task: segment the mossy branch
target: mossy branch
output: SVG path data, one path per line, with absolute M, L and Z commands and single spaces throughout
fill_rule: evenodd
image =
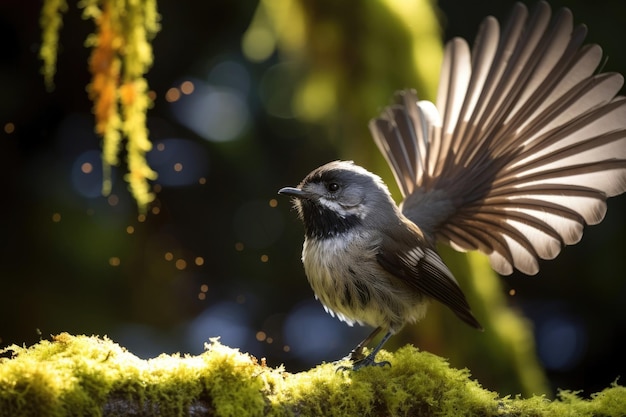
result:
M 617 416 L 626 414 L 626 388 L 615 384 L 586 400 L 571 392 L 562 392 L 557 401 L 550 401 L 541 396 L 528 399 L 501 397 L 496 393 L 483 389 L 477 381 L 471 379 L 468 371 L 453 369 L 444 359 L 409 346 L 403 347 L 395 353 L 381 352 L 381 359 L 390 361 L 392 366 L 367 368 L 354 372 L 336 372 L 336 364 L 323 364 L 305 372 L 290 374 L 282 368 L 271 368 L 251 356 L 222 345 L 215 340 L 208 344 L 206 352 L 198 356 L 164 355 L 148 360 L 140 359 L 107 338 L 75 336 L 64 333 L 28 348 L 10 346 L 3 353 L 12 352 L 12 357 L 0 359 L 0 416 L 124 415 L 129 416 L 151 415 L 170 416 L 367 416 L 500 415 L 515 416 L 594 415 Z

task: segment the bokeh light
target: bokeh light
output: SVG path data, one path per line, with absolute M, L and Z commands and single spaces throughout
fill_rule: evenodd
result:
M 219 87 L 211 87 L 205 84 L 199 84 L 195 93 L 176 102 L 172 103 L 172 109 L 176 118 L 185 126 L 200 136 L 208 140 L 222 142 L 236 139 L 243 133 L 249 120 L 249 113 L 245 101 L 235 90 Z
M 249 320 L 250 319 L 249 312 L 241 304 L 225 301 L 216 304 L 207 309 L 194 319 L 189 325 L 187 332 L 188 346 L 201 347 L 213 337 L 219 337 L 221 343 L 225 344 L 232 347 L 237 347 L 245 351 L 253 348 L 255 339 L 255 333 L 251 327 Z
M 266 27 L 258 27 L 247 31 L 242 39 L 242 50 L 247 59 L 253 62 L 261 62 L 269 58 L 269 56 L 275 51 L 276 40 L 274 34 Z
M 184 186 L 198 183 L 199 178 L 207 175 L 209 167 L 209 159 L 207 151 L 199 143 L 185 139 L 164 139 L 156 142 L 154 148 L 147 155 L 148 162 L 151 166 L 158 174 L 157 182 L 165 186 Z
M 539 356 L 545 367 L 551 370 L 566 371 L 577 365 L 585 351 L 587 344 L 587 336 L 585 328 L 581 323 L 571 316 L 559 315 L 548 319 L 544 322 L 539 324 L 537 332 L 537 347 Z
M 259 85 L 259 93 L 265 109 L 268 114 L 279 118 L 290 119 L 295 117 L 293 103 L 295 91 L 294 92 L 295 79 L 298 72 L 295 64 L 287 62 L 284 62 L 273 65 L 264 72 Z
M 89 198 L 93 198 L 102 196 L 102 183 L 103 179 L 102 172 L 102 165 L 100 151 L 96 150 L 90 150 L 79 155 L 74 162 L 71 173 L 71 180 L 76 192 L 85 197 Z
M 171 87 L 173 88 L 168 89 L 165 95 L 166 102 L 167 101 L 171 103 L 175 102 L 179 100 L 181 96 L 180 90 L 175 87 Z
M 173 87 L 177 93 L 173 93 L 169 100 L 173 116 L 183 125 L 205 139 L 212 141 L 222 142 L 234 140 L 243 135 L 247 128 L 250 120 L 250 112 L 246 98 L 249 90 L 250 82 L 249 76 L 243 66 L 231 61 L 226 61 L 218 64 L 208 73 L 208 81 L 193 78 L 183 81 L 180 85 L 184 90 L 182 96 L 178 87 Z
M 219 62 L 212 67 L 208 73 L 207 77 L 208 83 L 212 85 L 230 88 L 238 91 L 241 95 L 246 96 L 250 93 L 251 80 L 250 75 L 245 66 L 238 62 L 226 59 Z
M 320 303 L 315 300 L 308 300 L 299 304 L 289 313 L 284 325 L 284 338 L 290 349 L 291 354 L 309 364 L 313 364 L 325 360 L 336 360 L 346 355 L 352 347 L 362 340 L 371 330 L 364 327 L 357 326 L 353 328 L 326 313 Z

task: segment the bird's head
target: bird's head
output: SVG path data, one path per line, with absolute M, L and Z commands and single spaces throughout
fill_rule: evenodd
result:
M 294 203 L 300 217 L 304 223 L 307 236 L 320 238 L 331 237 L 347 232 L 360 225 L 380 222 L 379 214 L 397 210 L 386 186 L 379 177 L 350 161 L 336 161 L 324 165 L 309 173 L 297 187 L 286 187 L 279 190 L 280 194 L 288 195 L 294 198 Z

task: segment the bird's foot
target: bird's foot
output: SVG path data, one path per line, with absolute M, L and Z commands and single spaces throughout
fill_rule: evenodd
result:
M 388 331 L 375 348 L 366 356 L 363 354 L 364 347 L 373 337 L 377 335 L 382 328 L 378 327 L 373 331 L 371 335 L 353 349 L 347 357 L 341 361 L 348 360 L 352 362 L 352 366 L 340 366 L 335 370 L 338 372 L 340 371 L 351 370 L 355 371 L 368 366 L 391 366 L 390 362 L 386 361 L 376 362 L 375 357 L 382 347 L 392 334 L 392 332 Z
M 364 360 L 366 357 L 364 353 L 363 352 L 363 347 L 359 347 L 361 348 L 356 348 L 354 349 L 345 357 L 341 360 L 349 360 L 354 363 L 354 362 L 358 362 Z
M 353 349 L 349 354 L 338 360 L 333 362 L 333 364 L 339 364 L 348 361 L 354 363 L 358 362 L 364 359 L 365 359 L 365 354 L 363 352 L 363 347 L 358 347 L 354 349 Z M 341 366 L 337 369 L 341 368 L 352 369 L 349 367 Z
M 391 366 L 390 362 L 386 361 L 381 361 L 379 362 L 375 361 L 375 355 L 369 355 L 364 358 L 361 352 L 361 358 L 355 360 L 352 356 L 353 352 L 344 359 L 349 359 L 353 362 L 352 366 L 339 366 L 336 370 L 336 372 L 345 371 L 349 370 L 356 371 L 364 367 L 373 366 L 380 366 L 378 367 L 387 366 Z

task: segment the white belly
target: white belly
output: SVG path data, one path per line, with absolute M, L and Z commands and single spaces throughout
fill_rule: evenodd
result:
M 376 256 L 378 242 L 371 240 L 367 234 L 348 233 L 337 237 L 320 240 L 305 239 L 303 250 L 302 259 L 308 280 L 317 297 L 322 303 L 328 312 L 351 325 L 355 323 L 366 324 L 375 327 L 379 326 L 397 331 L 407 322 L 414 322 L 422 318 L 426 310 L 425 298 L 409 289 L 398 279 L 390 275 L 377 263 Z

